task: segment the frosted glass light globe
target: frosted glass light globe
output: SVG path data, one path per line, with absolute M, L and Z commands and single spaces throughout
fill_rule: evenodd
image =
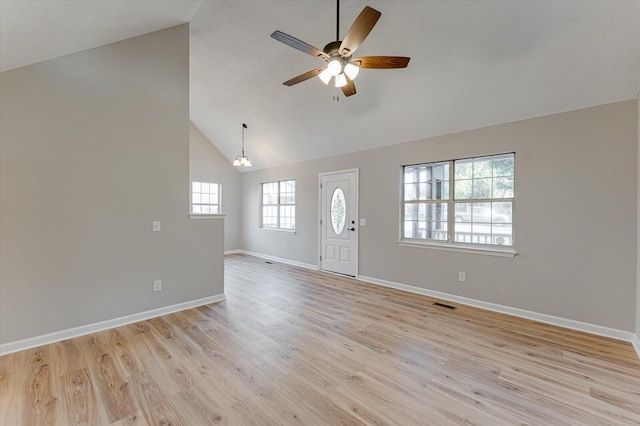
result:
M 331 76 L 335 76 L 339 75 L 342 71 L 342 65 L 339 59 L 334 59 L 329 62 L 327 66 L 327 70 Z
M 329 73 L 328 69 L 325 68 L 318 76 L 322 81 L 324 84 L 328 84 L 330 81 L 332 77 L 333 76 Z
M 351 63 L 349 63 L 345 65 L 344 69 L 344 73 L 348 76 L 350 80 L 354 80 L 358 74 L 359 72 L 359 67 Z

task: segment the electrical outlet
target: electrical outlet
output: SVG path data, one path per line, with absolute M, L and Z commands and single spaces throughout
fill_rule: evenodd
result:
M 160 232 L 161 230 L 161 225 L 160 221 L 153 221 L 153 228 L 152 226 L 153 232 Z
M 283 250 L 286 251 L 287 251 L 287 247 L 286 243 L 283 247 Z
M 160 280 L 154 280 L 153 283 L 153 291 L 161 291 L 162 289 L 162 281 Z
M 464 282 L 466 281 L 466 273 L 464 272 L 459 272 L 459 281 Z

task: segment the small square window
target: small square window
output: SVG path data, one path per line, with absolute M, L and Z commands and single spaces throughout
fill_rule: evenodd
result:
M 217 183 L 197 182 L 192 182 L 191 203 L 191 212 L 197 214 L 216 214 L 221 212 L 221 185 Z

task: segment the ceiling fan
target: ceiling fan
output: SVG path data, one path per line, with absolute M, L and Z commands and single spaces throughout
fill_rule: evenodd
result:
M 272 32 L 271 37 L 295 49 L 324 60 L 327 64 L 297 76 L 283 83 L 287 86 L 292 86 L 317 76 L 327 85 L 333 78 L 335 87 L 341 88 L 346 97 L 356 94 L 355 85 L 353 81 L 359 73 L 360 68 L 383 69 L 406 68 L 409 62 L 410 57 L 388 56 L 382 56 L 352 57 L 356 50 L 367 37 L 381 16 L 380 12 L 370 7 L 366 6 L 351 26 L 343 40 L 339 40 L 339 0 L 337 0 L 336 35 L 337 40 L 329 43 L 321 50 L 280 31 Z

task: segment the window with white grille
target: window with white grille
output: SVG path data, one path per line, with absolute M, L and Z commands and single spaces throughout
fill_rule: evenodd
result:
M 515 202 L 514 179 L 515 153 L 496 155 L 403 166 L 402 214 L 401 229 L 402 240 L 428 240 L 454 244 L 474 244 L 498 246 L 513 246 L 513 215 Z
M 216 214 L 221 212 L 221 185 L 217 183 L 196 182 L 192 182 L 192 213 L 201 214 Z
M 295 180 L 288 180 L 284 181 L 262 183 L 261 227 L 267 229 L 295 230 Z

